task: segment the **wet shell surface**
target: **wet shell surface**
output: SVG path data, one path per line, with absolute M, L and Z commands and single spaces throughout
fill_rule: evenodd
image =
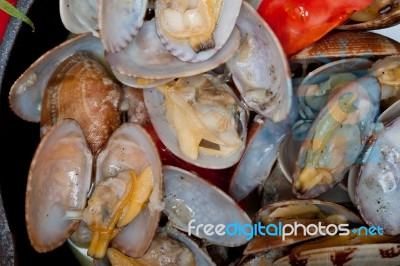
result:
M 293 93 L 289 67 L 283 50 L 277 38 L 268 25 L 248 3 L 243 2 L 241 10 L 238 18 L 236 24 L 241 33 L 242 42 L 239 48 L 226 64 L 246 106 L 260 115 L 276 122 L 286 119 L 289 115 L 292 105 Z
M 228 40 L 233 30 L 242 4 L 242 0 L 232 0 L 206 1 L 202 0 L 192 1 L 178 1 L 177 7 L 173 4 L 171 0 L 157 0 L 155 6 L 157 33 L 165 47 L 175 56 L 183 61 L 194 62 L 199 62 L 207 60 L 216 54 L 218 50 L 222 48 Z M 209 25 L 211 32 L 205 32 L 212 35 L 206 37 L 201 35 L 197 37 L 201 40 L 198 48 L 193 48 L 188 40 L 182 39 L 176 39 L 175 34 L 171 37 L 166 30 L 170 33 L 177 33 L 184 34 L 191 31 L 193 36 L 197 34 Z M 215 28 L 210 24 L 211 20 L 215 20 Z M 211 19 L 214 16 L 219 12 L 219 17 Z M 208 18 L 203 17 L 206 13 Z
M 59 0 L 60 15 L 61 19 L 64 26 L 71 32 L 76 34 L 80 34 L 90 32 L 94 34 L 92 35 L 98 36 L 99 23 L 98 22 L 98 0 Z
M 215 234 L 213 235 L 206 234 L 203 229 L 197 230 L 193 229 L 198 225 L 203 224 L 210 224 L 216 226 L 221 223 L 226 226 L 230 224 L 237 224 L 242 225 L 251 223 L 250 219 L 246 213 L 227 195 L 217 188 L 195 175 L 182 169 L 170 166 L 164 166 L 163 170 L 165 186 L 165 207 L 164 211 L 167 215 L 172 225 L 178 229 L 187 232 L 190 230 L 190 234 L 206 240 L 210 243 L 231 247 L 243 245 L 247 242 L 245 235 L 235 235 L 229 236 L 228 234 L 220 235 Z M 189 225 L 194 226 L 193 228 L 189 229 Z
M 361 166 L 355 189 L 355 197 L 358 208 L 365 221 L 371 226 L 381 226 L 384 230 L 385 234 L 394 235 L 400 234 L 400 214 L 398 211 L 400 196 L 400 179 L 399 175 L 400 165 L 400 148 L 398 138 L 400 131 L 400 119 L 397 118 L 386 126 L 382 131 L 374 136 L 371 144 Z
M 237 145 L 236 149 L 231 152 L 228 156 L 224 156 L 212 153 L 213 148 L 207 149 L 212 152 L 201 152 L 199 145 L 196 146 L 199 150 L 195 157 L 190 154 L 183 151 L 180 141 L 188 139 L 189 137 L 179 139 L 177 135 L 186 133 L 185 129 L 179 129 L 180 131 L 170 124 L 167 118 L 166 103 L 166 98 L 163 93 L 156 89 L 149 89 L 144 91 L 144 100 L 154 128 L 160 139 L 169 150 L 175 155 L 181 159 L 194 165 L 205 168 L 214 169 L 224 169 L 233 165 L 239 161 L 244 151 L 247 134 L 247 113 L 241 106 L 239 101 L 228 86 L 224 83 L 211 84 L 212 88 L 208 88 L 207 96 L 211 96 L 215 93 L 215 97 L 218 101 L 222 97 L 220 96 L 229 93 L 231 98 L 227 103 L 233 101 L 234 108 L 238 109 L 237 114 L 230 110 L 223 110 L 220 115 L 221 108 L 213 103 L 201 105 L 200 114 L 207 121 L 201 120 L 202 124 L 211 123 L 208 121 L 213 121 L 214 116 L 217 118 L 224 117 L 220 121 L 225 121 L 226 116 L 233 117 L 228 121 L 237 120 L 237 138 L 234 139 L 240 141 Z M 217 80 L 214 76 L 208 75 L 201 75 L 189 78 L 183 83 L 190 84 L 189 88 L 192 89 L 191 83 L 195 86 L 202 83 L 204 79 L 209 80 L 210 78 L 213 82 Z M 225 136 L 221 132 L 218 141 L 224 141 L 224 137 L 231 140 L 230 135 Z M 194 97 L 201 98 L 197 96 L 200 93 L 197 92 Z M 187 101 L 184 97 L 181 101 Z M 205 85 L 209 86 L 208 80 Z M 219 148 L 215 151 L 220 152 Z M 180 90 L 185 92 L 184 88 Z M 184 122 L 179 120 L 180 123 Z
M 132 40 L 139 30 L 143 23 L 145 15 L 147 10 L 148 0 L 132 1 L 121 1 L 99 0 L 99 24 L 101 40 L 106 51 L 117 52 L 126 47 Z
M 45 134 L 46 131 L 58 121 L 67 118 L 73 119 L 79 123 L 83 130 L 94 155 L 96 155 L 105 144 L 111 134 L 120 124 L 120 114 L 119 107 L 122 97 L 123 91 L 117 83 L 113 81 L 101 64 L 87 52 L 79 52 L 69 57 L 57 67 L 46 88 L 43 98 L 41 117 L 41 134 Z
M 10 107 L 16 115 L 25 120 L 32 122 L 39 122 L 41 115 L 41 107 L 45 90 L 49 81 L 58 65 L 71 55 L 78 51 L 87 51 L 92 54 L 95 58 L 101 62 L 104 62 L 104 50 L 99 39 L 89 34 L 84 34 L 67 41 L 47 52 L 38 59 L 16 80 L 11 88 L 9 96 Z
M 150 245 L 157 228 L 160 217 L 163 186 L 161 167 L 161 162 L 155 146 L 149 135 L 139 126 L 132 123 L 124 123 L 112 134 L 103 150 L 99 154 L 97 159 L 96 174 L 97 181 L 111 177 L 115 177 L 120 172 L 131 169 L 137 173 L 142 173 L 147 166 L 151 167 L 154 187 L 151 193 L 149 201 L 144 209 L 139 213 L 137 217 L 126 226 L 112 241 L 112 246 L 129 256 L 134 257 L 142 256 Z
M 249 133 L 248 141 L 245 152 L 236 168 L 231 180 L 229 193 L 236 201 L 240 201 L 258 186 L 262 185 L 267 177 L 268 177 L 275 162 L 278 153 L 279 145 L 284 138 L 286 134 L 287 129 L 283 123 L 278 124 L 268 120 L 264 121 L 260 119 L 256 119 L 253 123 L 254 130 L 250 129 Z
M 239 46 L 240 42 L 240 35 L 238 30 L 235 28 L 224 46 L 211 58 L 205 61 L 194 63 L 184 62 L 177 58 L 168 51 L 161 42 L 156 32 L 155 20 L 145 22 L 136 36 L 130 44 L 124 49 L 116 53 L 106 53 L 106 58 L 113 71 L 125 75 L 139 78 L 154 79 L 165 79 L 192 76 L 209 71 L 223 64 L 229 59 Z
M 368 137 L 372 135 L 374 128 L 373 122 L 377 119 L 379 108 L 380 85 L 375 77 L 365 76 L 347 85 L 334 95 L 320 112 L 314 122 L 301 148 L 297 159 L 293 176 L 293 192 L 300 198 L 310 198 L 315 197 L 325 192 L 341 181 L 349 168 L 355 161 L 362 150 Z
M 70 220 L 63 218 L 68 211 L 82 211 L 86 204 L 86 199 L 90 186 L 90 180 L 92 168 L 92 155 L 87 143 L 83 132 L 78 123 L 72 120 L 63 120 L 53 127 L 49 131 L 42 139 L 36 151 L 30 167 L 26 192 L 26 221 L 29 238 L 33 247 L 39 252 L 46 252 L 54 249 L 62 245 L 73 231 L 79 226 L 79 220 Z

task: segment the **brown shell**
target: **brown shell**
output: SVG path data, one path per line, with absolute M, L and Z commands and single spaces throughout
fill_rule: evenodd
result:
M 328 34 L 318 41 L 307 47 L 290 58 L 290 63 L 307 63 L 311 62 L 332 61 L 340 59 L 355 57 L 371 58 L 372 57 L 382 57 L 391 55 L 400 54 L 400 43 L 397 42 L 385 36 L 371 32 L 357 31 L 335 31 Z
M 118 84 L 114 82 L 108 74 L 103 66 L 98 62 L 87 52 L 77 52 L 66 59 L 63 63 L 58 66 L 50 80 L 44 94 L 41 115 L 41 129 L 43 134 L 59 120 L 68 118 L 76 120 L 82 127 L 90 147 L 95 156 L 104 145 L 111 134 L 120 124 L 120 115 L 119 106 L 122 96 L 122 90 Z

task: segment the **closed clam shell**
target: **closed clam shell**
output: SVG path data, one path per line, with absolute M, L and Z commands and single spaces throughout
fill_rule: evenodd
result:
M 131 169 L 139 175 L 147 167 L 151 168 L 153 179 L 153 188 L 148 203 L 141 211 L 112 241 L 112 246 L 116 248 L 125 254 L 132 257 L 139 257 L 143 255 L 150 245 L 157 228 L 160 217 L 161 207 L 161 202 L 163 187 L 163 183 L 161 169 L 161 162 L 156 148 L 150 136 L 139 126 L 133 123 L 127 123 L 123 124 L 112 134 L 103 150 L 99 153 L 96 164 L 96 176 L 97 182 L 103 179 L 116 176 L 120 172 Z
M 90 147 L 94 155 L 102 148 L 111 134 L 120 124 L 120 112 L 118 108 L 122 97 L 122 90 L 118 84 L 112 80 L 102 65 L 86 52 L 78 52 L 68 58 L 58 66 L 48 84 L 43 97 L 41 119 L 42 135 L 53 125 L 59 120 L 69 118 L 76 120 L 82 128 L 85 134 Z
M 71 220 L 63 218 L 67 211 L 81 211 L 85 208 L 87 194 L 89 190 L 92 167 L 92 156 L 83 132 L 78 123 L 72 120 L 62 120 L 49 130 L 47 134 L 43 137 L 36 151 L 31 164 L 27 183 L 25 213 L 28 235 L 32 245 L 38 252 L 45 252 L 50 251 L 62 245 L 73 231 L 79 226 L 79 220 Z
M 382 243 L 380 244 L 371 244 L 347 246 L 331 247 L 305 251 L 288 255 L 277 260 L 272 264 L 273 266 L 296 265 L 325 265 L 329 266 L 340 265 L 365 266 L 382 265 L 399 265 L 400 261 L 400 244 L 394 243 Z
M 397 42 L 385 36 L 376 33 L 363 31 L 335 31 L 329 33 L 321 39 L 294 55 L 288 60 L 292 63 L 321 62 L 318 60 L 329 60 L 331 61 L 339 59 L 355 57 L 362 57 L 366 58 L 371 57 L 382 57 L 390 55 L 399 54 L 400 52 L 400 43 Z

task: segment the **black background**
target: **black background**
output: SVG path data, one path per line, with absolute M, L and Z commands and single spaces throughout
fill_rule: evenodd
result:
M 39 124 L 27 122 L 14 115 L 9 107 L 8 98 L 9 90 L 15 80 L 38 58 L 44 53 L 65 40 L 67 32 L 61 22 L 59 12 L 59 1 L 54 0 L 50 1 L 34 1 L 28 15 L 35 25 L 35 32 L 28 26 L 23 24 L 14 43 L 8 63 L 5 69 L 1 90 L 0 117 L 0 148 L 2 153 L 0 178 L 0 187 L 5 209 L 11 232 L 15 241 L 16 265 L 79 265 L 66 244 L 54 251 L 42 254 L 36 252 L 31 246 L 27 236 L 25 220 L 25 191 L 29 165 L 39 141 Z

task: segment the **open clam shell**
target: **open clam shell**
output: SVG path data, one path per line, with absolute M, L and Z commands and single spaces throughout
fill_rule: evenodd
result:
M 290 71 L 286 56 L 277 38 L 271 29 L 261 16 L 247 3 L 247 2 L 243 2 L 241 10 L 238 18 L 236 24 L 240 31 L 242 40 L 241 45 L 232 57 L 227 61 L 226 65 L 231 73 L 234 82 L 239 91 L 244 102 L 248 108 L 267 118 L 276 122 L 281 121 L 287 118 L 291 109 L 293 97 L 292 86 L 290 75 Z
M 292 216 L 297 214 L 290 213 L 289 206 L 295 213 L 298 210 L 309 208 L 318 208 L 322 215 L 327 216 L 338 216 L 349 224 L 361 224 L 363 223 L 360 217 L 347 209 L 341 205 L 326 201 L 313 199 L 309 200 L 291 200 L 273 203 L 265 206 L 257 212 L 254 218 L 254 222 L 270 222 L 264 226 L 273 225 L 270 223 L 274 221 L 279 221 L 284 224 L 286 219 L 289 223 Z M 264 236 L 260 235 L 256 235 L 248 244 L 243 254 L 248 254 L 260 252 L 276 248 L 290 245 L 307 240 L 319 237 L 319 234 L 303 234 L 299 233 L 296 235 L 290 235 L 286 236 L 285 241 L 279 234 L 273 235 L 265 234 Z M 318 218 L 304 220 L 300 218 L 295 218 L 296 222 L 306 225 L 311 224 L 317 224 L 323 221 L 323 218 L 317 219 Z M 278 218 L 282 215 L 287 215 L 288 218 Z M 273 232 L 275 229 L 268 229 L 268 232 Z M 274 213 L 278 210 L 278 214 Z
M 131 169 L 137 173 L 141 173 L 147 166 L 151 167 L 154 186 L 147 204 L 141 211 L 112 241 L 112 246 L 129 256 L 136 257 L 142 256 L 150 245 L 157 228 L 160 217 L 163 186 L 161 168 L 161 162 L 156 148 L 151 138 L 144 129 L 137 125 L 132 123 L 124 123 L 112 134 L 103 150 L 99 153 L 96 164 L 96 175 L 97 181 L 107 178 L 116 176 L 120 172 Z
M 170 53 L 161 42 L 156 32 L 155 20 L 151 20 L 144 23 L 136 36 L 130 44 L 122 50 L 116 53 L 106 53 L 106 58 L 113 71 L 125 75 L 139 78 L 154 79 L 165 79 L 192 76 L 209 71 L 223 64 L 229 59 L 239 46 L 240 42 L 240 35 L 238 30 L 235 28 L 224 46 L 211 58 L 205 61 L 195 63 L 191 63 L 182 61 Z
M 338 27 L 338 29 L 343 30 L 371 30 L 391 27 L 396 25 L 400 23 L 400 6 L 397 0 L 375 0 L 365 9 L 354 13 L 350 18 L 348 22 Z
M 92 54 L 99 62 L 104 62 L 104 50 L 99 39 L 89 34 L 84 34 L 76 37 L 63 43 L 47 52 L 34 62 L 14 83 L 10 90 L 9 98 L 10 106 L 16 115 L 25 120 L 32 122 L 40 122 L 41 113 L 41 106 L 45 89 L 57 66 L 67 58 L 78 51 L 86 51 Z
M 373 77 L 367 76 L 359 79 L 355 82 L 349 84 L 338 92 L 328 101 L 327 106 L 323 108 L 314 122 L 300 150 L 293 176 L 293 190 L 299 198 L 308 198 L 315 197 L 328 190 L 341 181 L 348 169 L 355 161 L 362 150 L 368 137 L 373 134 L 374 125 L 379 109 L 380 86 L 377 79 Z M 345 140 L 346 144 L 338 145 L 337 141 L 341 142 Z M 340 110 L 338 114 L 335 110 Z
M 69 236 L 79 225 L 79 220 L 71 220 L 64 217 L 68 211 L 82 211 L 86 204 L 87 194 L 89 190 L 92 167 L 92 155 L 83 132 L 78 123 L 72 120 L 63 120 L 49 130 L 47 134 L 43 137 L 34 155 L 29 172 L 26 194 L 26 219 L 28 235 L 32 245 L 38 252 L 46 252 L 54 249 L 60 246 L 67 240 Z
M 322 107 L 326 105 L 328 98 L 334 94 L 337 90 L 337 85 L 341 84 L 345 84 L 355 80 L 367 74 L 369 68 L 373 63 L 372 61 L 361 58 L 346 58 L 325 64 L 310 72 L 301 82 L 297 89 L 298 111 L 299 115 L 295 123 L 292 128 L 292 133 L 295 139 L 304 139 L 306 134 L 311 126 L 313 121 Z
M 231 90 L 225 83 L 212 88 L 223 93 L 228 92 L 237 106 L 238 112 L 237 131 L 240 143 L 234 151 L 228 156 L 221 156 L 199 151 L 197 158 L 192 157 L 181 149 L 180 141 L 177 135 L 177 130 L 172 127 L 166 117 L 166 97 L 161 92 L 156 89 L 149 89 L 144 91 L 144 100 L 153 126 L 158 136 L 165 146 L 175 155 L 181 159 L 194 165 L 205 168 L 214 169 L 224 169 L 233 165 L 239 161 L 244 151 L 247 137 L 247 121 L 248 117 L 247 113 L 241 105 L 240 102 Z M 201 76 L 191 77 L 195 86 L 198 79 L 204 80 L 203 78 L 215 80 L 215 77 L 203 75 Z M 204 107 L 208 109 L 210 117 L 216 113 L 213 109 L 212 103 Z M 224 112 L 222 115 L 228 114 Z
M 199 5 L 206 5 L 212 15 L 218 9 L 216 5 L 222 4 L 219 16 L 216 20 L 216 24 L 211 36 L 214 45 L 207 49 L 202 50 L 200 46 L 200 51 L 196 51 L 186 40 L 175 39 L 167 34 L 166 29 L 167 25 L 173 26 L 170 20 L 174 20 L 175 24 L 180 24 L 179 16 L 177 16 L 178 12 L 174 13 L 173 17 L 166 16 L 166 11 L 171 9 L 172 5 L 165 0 L 158 0 L 155 4 L 155 14 L 157 30 L 157 33 L 162 43 L 171 53 L 182 61 L 195 62 L 205 61 L 213 56 L 225 45 L 234 29 L 235 23 L 241 8 L 242 2 L 241 0 L 226 0 L 209 2 L 205 1 L 194 1 Z M 200 11 L 193 11 L 197 9 L 192 9 L 188 8 L 184 13 L 181 24 L 182 23 L 187 26 L 187 21 L 194 23 L 199 23 L 195 21 L 201 19 L 204 27 L 207 27 L 208 23 L 204 22 L 205 17 L 197 17 L 205 14 Z M 191 4 L 187 3 L 188 7 Z M 200 2 L 205 2 L 201 4 Z
M 244 198 L 253 190 L 258 186 L 263 184 L 265 180 L 269 175 L 277 157 L 279 145 L 286 135 L 287 128 L 285 123 L 278 124 L 268 120 L 264 121 L 260 118 L 254 120 L 252 127 L 250 130 L 245 152 L 236 168 L 231 180 L 229 193 L 237 202 Z
M 247 236 L 242 234 L 228 235 L 224 230 L 221 235 L 205 233 L 200 224 L 204 225 L 211 224 L 211 225 L 221 227 L 220 223 L 225 227 L 231 224 L 235 224 L 238 226 L 251 223 L 251 221 L 247 214 L 227 195 L 222 191 L 195 175 L 182 169 L 170 166 L 164 166 L 163 170 L 165 186 L 165 207 L 164 211 L 167 215 L 172 225 L 178 229 L 206 240 L 210 243 L 231 247 L 239 246 L 245 244 Z M 201 228 L 194 229 L 199 226 Z
M 385 233 L 391 235 L 395 235 L 400 234 L 400 215 L 398 211 L 398 203 L 400 199 L 400 180 L 399 176 L 400 164 L 400 147 L 398 141 L 398 137 L 400 133 L 400 119 L 398 118 L 393 121 L 384 127 L 382 131 L 378 133 L 369 140 L 369 146 L 361 165 L 355 188 L 355 198 L 359 211 L 366 222 L 370 225 L 378 226 L 382 227 Z

